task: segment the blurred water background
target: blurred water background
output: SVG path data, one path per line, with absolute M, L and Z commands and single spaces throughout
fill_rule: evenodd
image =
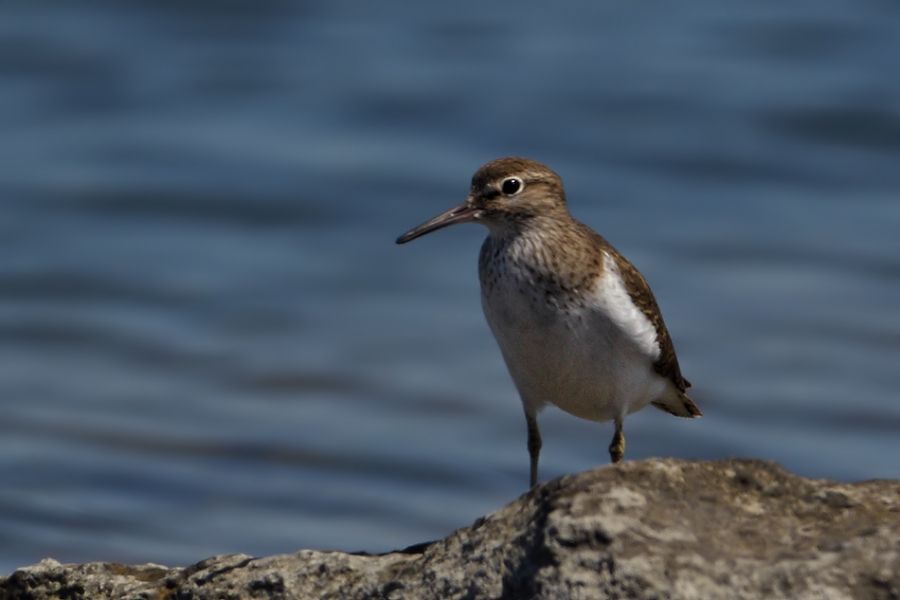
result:
M 462 225 L 398 248 L 395 235 L 463 199 L 472 171 L 493 157 L 517 153 L 547 162 L 565 177 L 573 213 L 608 237 L 642 269 L 654 287 L 705 419 L 687 422 L 650 409 L 628 419 L 628 458 L 753 456 L 778 461 L 803 475 L 850 480 L 900 475 L 900 3 L 885 1 L 726 2 L 414 3 L 395 2 L 7 2 L 0 11 L 0 573 L 42 558 L 190 563 L 217 552 L 276 553 L 307 547 L 382 551 L 442 536 L 513 499 L 527 488 L 525 427 L 517 397 L 481 313 L 475 268 L 482 228 Z M 548 409 L 543 415 L 542 480 L 604 464 L 611 429 Z

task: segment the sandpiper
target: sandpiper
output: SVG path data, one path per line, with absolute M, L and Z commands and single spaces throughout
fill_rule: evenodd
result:
M 625 449 L 623 418 L 649 404 L 678 417 L 699 417 L 701 412 L 685 392 L 691 384 L 682 376 L 672 341 L 650 287 L 638 270 L 601 236 L 569 215 L 561 177 L 547 166 L 529 159 L 508 156 L 484 164 L 473 176 L 468 197 L 463 203 L 402 234 L 396 241 L 399 245 L 448 225 L 465 222 L 479 222 L 490 230 L 481 248 L 479 262 L 482 308 L 522 400 L 527 426 L 527 445 L 530 457 L 530 486 L 536 486 L 541 439 L 536 414 L 548 402 L 575 416 L 595 421 L 614 421 L 615 428 L 609 451 L 613 464 L 622 460 Z

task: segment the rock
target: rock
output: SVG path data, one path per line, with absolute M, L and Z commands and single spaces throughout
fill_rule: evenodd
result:
M 558 479 L 536 488 L 500 510 L 438 541 L 380 555 L 311 551 L 260 558 L 241 555 L 216 556 L 186 568 L 169 568 L 157 565 L 130 566 L 108 563 L 62 565 L 50 559 L 0 578 L 0 598 L 201 599 L 260 598 L 295 599 L 507 598 L 511 599 L 680 598 L 900 599 L 900 481 L 880 481 L 846 484 L 797 477 L 770 463 L 742 460 L 711 462 L 649 460 L 628 462 Z

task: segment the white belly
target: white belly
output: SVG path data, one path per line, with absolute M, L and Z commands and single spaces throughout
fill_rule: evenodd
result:
M 666 381 L 653 370 L 652 359 L 637 340 L 611 318 L 601 305 L 594 303 L 574 308 L 561 308 L 537 294 L 523 294 L 518 282 L 513 280 L 500 283 L 481 295 L 484 312 L 524 404 L 536 410 L 546 403 L 551 403 L 565 411 L 582 418 L 599 421 L 609 420 L 637 410 L 666 393 Z

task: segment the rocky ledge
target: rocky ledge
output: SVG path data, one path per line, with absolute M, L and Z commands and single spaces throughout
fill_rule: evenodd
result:
M 770 463 L 744 460 L 705 462 L 649 460 L 628 462 L 558 479 L 536 488 L 500 510 L 438 541 L 380 555 L 303 550 L 294 554 L 257 558 L 241 555 L 217 556 L 185 568 L 105 563 L 62 565 L 50 559 L 0 578 L 0 598 L 181 599 L 277 598 L 281 599 L 430 598 L 574 599 L 579 598 L 682 598 L 900 599 L 900 481 L 881 481 L 847 484 L 797 477 Z

